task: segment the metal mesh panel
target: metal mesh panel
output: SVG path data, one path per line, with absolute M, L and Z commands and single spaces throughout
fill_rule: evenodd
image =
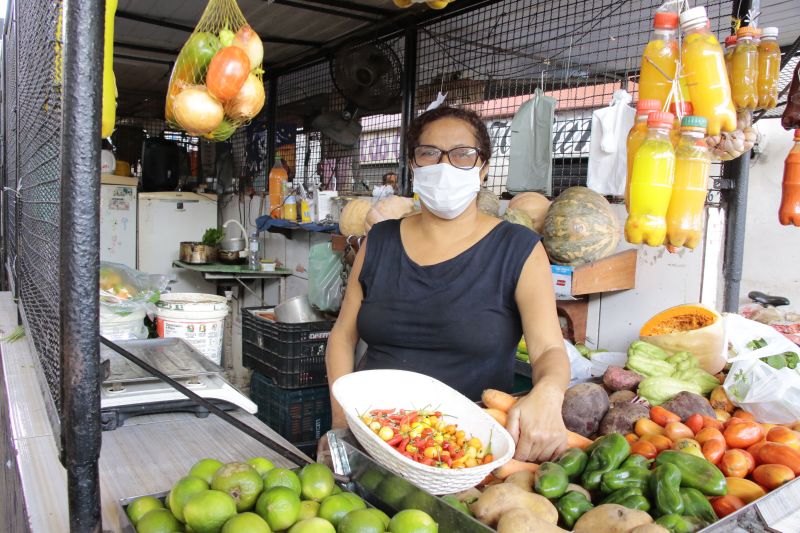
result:
M 17 113 L 16 109 L 17 101 L 16 34 L 16 24 L 13 17 L 7 22 L 3 42 L 4 80 L 5 84 L 3 117 L 5 122 L 3 139 L 5 175 L 4 180 L 6 190 L 3 195 L 6 201 L 4 217 L 5 227 L 5 250 L 6 268 L 13 292 L 16 292 L 15 268 L 16 260 L 16 245 L 17 227 L 16 223 L 17 201 L 16 189 L 17 183 L 17 176 L 16 127 Z
M 18 126 L 16 140 L 18 153 L 17 184 L 19 192 L 18 204 L 17 259 L 18 284 L 28 331 L 37 349 L 48 385 L 56 406 L 60 407 L 60 321 L 59 316 L 60 198 L 61 74 L 61 30 L 60 17 L 62 1 L 18 0 L 16 6 L 17 38 L 17 100 Z

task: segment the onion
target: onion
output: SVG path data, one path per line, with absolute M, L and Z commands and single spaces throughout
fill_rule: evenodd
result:
M 192 135 L 203 135 L 214 130 L 222 121 L 224 117 L 224 111 L 222 105 L 209 94 L 204 86 L 190 86 L 179 93 L 174 99 L 172 107 L 175 119 L 182 128 Z
M 253 70 L 261 66 L 263 59 L 264 51 L 262 41 L 255 31 L 248 25 L 244 25 L 239 29 L 234 38 L 232 45 L 240 48 L 245 51 L 250 61 L 250 69 Z
M 262 108 L 265 102 L 265 91 L 262 81 L 251 72 L 237 95 L 225 105 L 225 109 L 227 116 L 234 120 L 249 120 L 256 116 Z

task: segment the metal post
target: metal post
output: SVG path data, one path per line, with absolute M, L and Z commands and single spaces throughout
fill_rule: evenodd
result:
M 98 464 L 101 441 L 100 411 L 99 302 L 99 256 L 100 132 L 101 87 L 103 56 L 104 0 L 70 0 L 64 3 L 63 96 L 61 151 L 61 230 L 60 295 L 62 370 L 62 427 L 71 531 L 100 533 L 101 523 Z
M 411 177 L 407 153 L 408 149 L 405 136 L 410 124 L 415 117 L 415 107 L 416 83 L 418 30 L 416 26 L 410 26 L 405 31 L 405 51 L 403 75 L 401 80 L 402 86 L 402 104 L 400 150 L 400 190 L 407 196 L 411 196 Z
M 277 146 L 277 104 L 278 82 L 278 76 L 273 72 L 267 83 L 266 121 L 267 133 L 267 177 L 275 161 Z M 268 179 L 265 183 L 265 189 L 268 189 Z

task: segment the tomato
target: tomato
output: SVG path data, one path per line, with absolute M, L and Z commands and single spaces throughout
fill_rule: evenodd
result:
M 766 440 L 770 442 L 775 442 L 785 444 L 795 449 L 800 450 L 800 433 L 783 426 L 775 426 L 769 430 L 766 436 Z
M 695 413 L 688 418 L 686 422 L 686 426 L 690 428 L 695 435 L 703 429 L 704 423 L 702 415 Z
M 745 411 L 741 409 L 737 409 L 733 412 L 732 417 L 750 421 L 756 421 L 755 416 L 750 413 Z
M 746 448 L 758 442 L 764 438 L 762 427 L 758 423 L 751 421 L 739 420 L 728 425 L 723 433 L 729 447 L 736 448 Z
M 250 64 L 248 55 L 240 48 L 233 46 L 228 46 L 218 51 L 211 60 L 206 77 L 206 86 L 211 95 L 224 102 L 236 96 L 248 77 Z
M 640 455 L 648 459 L 654 459 L 657 455 L 659 451 L 653 443 L 643 440 L 639 440 L 631 444 L 631 454 L 635 454 Z
M 665 450 L 671 449 L 673 444 L 670 439 L 663 435 L 649 434 L 645 434 L 640 438 L 639 442 L 643 441 L 652 443 L 656 448 L 659 453 Z
M 689 427 L 684 424 L 680 422 L 671 422 L 666 425 L 665 430 L 665 434 L 670 440 L 675 441 L 685 438 L 694 438 L 694 433 Z
M 781 464 L 790 468 L 796 476 L 800 474 L 800 451 L 796 450 L 790 446 L 778 443 L 766 442 L 759 449 L 759 459 L 762 464 Z
M 740 509 L 746 505 L 739 497 L 731 495 L 727 495 L 714 498 L 710 500 L 713 510 L 720 519 Z
M 735 496 L 737 497 L 747 504 L 765 495 L 766 493 L 765 489 L 753 481 L 736 477 L 728 477 L 726 480 L 728 495 Z
M 747 448 L 747 452 L 754 457 L 756 464 L 758 465 L 763 463 L 760 458 L 760 452 L 759 454 L 760 448 L 768 442 L 766 440 L 762 440 L 751 446 Z
M 680 422 L 681 420 L 680 416 L 660 406 L 655 406 L 650 408 L 650 419 L 654 422 L 663 427 L 665 427 L 668 423 L 673 422 Z
M 637 441 L 640 438 L 634 433 L 629 433 L 625 435 L 625 439 L 631 444 Z
M 738 478 L 745 478 L 755 466 L 752 456 L 743 450 L 737 449 L 733 449 L 725 451 L 718 465 L 723 474 L 727 477 Z
M 702 446 L 706 442 L 710 440 L 716 440 L 721 442 L 724 448 L 727 448 L 727 444 L 723 435 L 720 430 L 714 428 L 705 428 L 696 434 L 695 438 Z
M 703 424 L 703 428 L 713 428 L 722 431 L 724 427 L 721 421 L 714 417 L 707 416 L 702 414 Z
M 729 412 L 719 409 L 714 409 L 715 414 L 718 421 L 724 425 L 726 423 L 730 420 L 731 416 Z
M 635 433 L 640 437 L 649 434 L 660 435 L 664 435 L 665 431 L 663 427 L 652 421 L 646 418 L 642 418 L 637 420 L 635 424 Z
M 196 32 L 191 35 L 182 48 L 176 62 L 175 70 L 179 79 L 186 81 L 192 84 L 202 84 L 209 64 L 212 59 L 221 47 L 220 41 L 214 34 L 207 32 Z
M 709 439 L 702 444 L 702 453 L 705 459 L 713 464 L 718 465 L 726 451 L 726 445 L 723 439 L 722 441 L 715 439 Z
M 795 478 L 794 472 L 787 466 L 779 464 L 763 464 L 755 468 L 752 475 L 753 480 L 764 487 L 768 490 L 772 490 Z

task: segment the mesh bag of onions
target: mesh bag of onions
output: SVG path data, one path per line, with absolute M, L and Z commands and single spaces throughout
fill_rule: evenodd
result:
M 235 0 L 210 0 L 194 31 L 183 46 L 172 70 L 166 99 L 165 118 L 170 125 L 183 130 L 192 135 L 200 136 L 213 141 L 225 141 L 241 126 L 256 116 L 261 110 L 265 101 L 265 92 L 262 77 L 263 44 L 255 31 L 249 26 Z

